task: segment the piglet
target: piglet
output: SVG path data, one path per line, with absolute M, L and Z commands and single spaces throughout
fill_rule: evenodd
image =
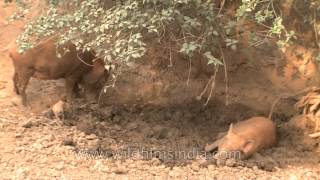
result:
M 60 120 L 63 119 L 64 119 L 65 110 L 66 106 L 66 103 L 64 101 L 60 100 L 58 102 L 51 107 L 51 109 L 53 113 L 55 118 Z
M 240 152 L 241 158 L 242 160 L 247 158 L 256 152 L 260 151 L 262 149 L 268 148 L 272 146 L 276 143 L 276 127 L 274 123 L 271 119 L 263 117 L 255 117 L 236 123 L 235 125 L 231 124 L 228 132 L 224 136 L 213 143 L 205 146 L 205 151 L 209 152 L 217 148 L 218 148 L 218 154 L 222 152 L 226 153 L 231 152 Z

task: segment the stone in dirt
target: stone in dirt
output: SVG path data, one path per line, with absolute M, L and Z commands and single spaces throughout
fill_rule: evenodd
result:
M 83 132 L 88 135 L 93 133 L 94 132 L 95 126 L 93 123 L 94 122 L 88 122 L 91 120 L 83 120 L 77 123 L 77 129 Z
M 138 123 L 136 122 L 131 122 L 127 124 L 127 129 L 129 130 L 133 130 L 137 128 L 138 127 Z
M 30 128 L 35 124 L 30 120 L 28 121 L 21 126 L 25 128 Z
M 75 146 L 76 144 L 71 138 L 67 138 L 65 139 L 64 139 L 62 144 L 66 146 Z
M 91 134 L 87 136 L 86 135 L 86 139 L 90 140 L 94 140 L 98 138 L 97 137 L 95 134 Z
M 117 174 L 126 174 L 127 173 L 127 169 L 123 167 L 118 167 L 114 169 L 114 173 Z
M 169 129 L 160 125 L 158 125 L 153 128 L 154 133 L 154 137 L 158 139 L 163 139 L 167 137 L 169 132 Z

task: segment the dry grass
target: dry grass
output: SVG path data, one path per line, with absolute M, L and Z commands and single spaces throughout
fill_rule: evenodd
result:
M 308 116 L 314 123 L 314 134 L 309 135 L 312 137 L 319 137 L 320 135 L 320 111 L 320 90 L 318 89 L 314 89 L 316 90 L 312 90 L 302 97 L 295 105 L 298 110 L 302 110 L 303 115 Z

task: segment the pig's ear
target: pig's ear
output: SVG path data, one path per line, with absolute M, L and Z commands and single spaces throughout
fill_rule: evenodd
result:
M 231 123 L 228 131 L 227 136 L 234 134 L 233 127 L 233 123 Z
M 243 146 L 243 152 L 246 154 L 252 150 L 254 145 L 254 140 L 247 140 Z

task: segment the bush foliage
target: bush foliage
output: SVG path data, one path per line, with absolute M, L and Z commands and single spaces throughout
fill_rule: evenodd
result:
M 24 32 L 18 39 L 19 49 L 21 53 L 34 46 L 45 37 L 58 37 L 57 45 L 62 45 L 68 42 L 74 43 L 79 50 L 94 50 L 98 56 L 105 60 L 107 69 L 119 65 L 128 65 L 135 59 L 143 57 L 152 41 L 165 45 L 163 47 L 183 54 L 191 58 L 196 53 L 201 55 L 208 60 L 208 64 L 223 65 L 216 53 L 219 47 L 226 47 L 236 50 L 238 42 L 236 29 L 244 20 L 252 22 L 264 28 L 262 32 L 255 31 L 251 32 L 250 37 L 253 45 L 258 45 L 270 40 L 276 40 L 279 46 L 284 46 L 294 35 L 293 31 L 288 32 L 284 26 L 277 0 L 243 0 L 238 4 L 234 14 L 228 14 L 225 6 L 226 0 L 123 0 L 119 1 L 105 0 L 47 0 L 47 12 L 39 16 L 27 25 Z M 11 18 L 20 18 L 30 6 L 29 1 L 16 0 L 17 4 L 22 7 L 23 13 L 18 13 Z M 315 34 L 320 35 L 320 26 L 316 22 L 316 15 L 307 21 L 311 24 L 315 24 Z M 309 4 L 316 13 L 320 14 L 320 3 L 314 0 Z M 13 0 L 5 0 L 9 3 Z

